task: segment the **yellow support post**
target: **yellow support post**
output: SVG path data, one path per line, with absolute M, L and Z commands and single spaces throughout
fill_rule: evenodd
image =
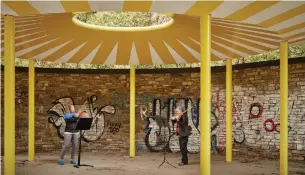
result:
M 4 65 L 5 66 L 4 73 L 4 175 L 15 175 L 15 20 L 13 16 L 5 16 L 4 19 Z
M 210 133 L 211 131 L 210 127 L 211 123 L 211 93 L 211 70 L 210 66 L 211 58 L 211 35 L 210 31 L 211 27 L 210 22 L 210 14 L 206 14 L 201 16 L 200 23 L 200 44 L 201 42 L 200 49 L 201 58 L 200 75 L 200 132 L 200 175 L 210 175 L 211 171 L 211 157 L 210 153 L 211 141 Z
M 232 59 L 227 59 L 226 64 L 226 160 L 227 162 L 231 162 L 232 160 L 232 121 Z
M 282 41 L 280 45 L 280 174 L 283 175 L 288 175 L 288 44 L 286 41 Z
M 130 157 L 135 157 L 135 67 L 136 66 L 132 65 L 130 67 Z
M 33 60 L 29 60 L 29 83 L 28 109 L 28 117 L 29 115 L 28 124 L 28 159 L 29 161 L 33 161 L 34 160 L 35 152 L 35 61 Z

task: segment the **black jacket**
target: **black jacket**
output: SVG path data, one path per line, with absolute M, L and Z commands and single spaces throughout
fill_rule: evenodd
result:
M 75 117 L 73 117 L 73 114 L 65 114 L 65 117 L 64 118 L 65 118 L 65 122 L 66 122 L 65 132 L 77 133 L 76 132 L 79 132 L 78 130 L 75 130 L 76 127 L 78 122 L 78 120 L 79 118 L 75 118 Z M 67 115 L 71 115 L 67 117 Z M 70 117 L 72 115 L 72 117 Z
M 179 136 L 189 136 L 190 134 L 190 132 L 188 122 L 188 118 L 187 113 L 184 113 L 180 119 L 179 124 L 180 131 Z

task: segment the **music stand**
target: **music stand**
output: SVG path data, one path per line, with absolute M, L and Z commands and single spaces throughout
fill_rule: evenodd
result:
M 73 166 L 76 168 L 79 168 L 81 166 L 88 166 L 93 167 L 92 165 L 80 164 L 81 152 L 81 134 L 82 130 L 90 130 L 93 119 L 94 118 L 79 118 L 78 123 L 77 121 L 77 125 L 75 129 L 75 130 L 79 130 L 80 134 L 79 141 L 79 149 L 78 160 L 78 164 Z
M 159 166 L 158 169 L 165 163 L 166 163 L 171 166 L 175 168 L 177 168 L 174 165 L 170 164 L 166 158 L 166 148 L 169 144 L 169 142 L 171 138 L 171 136 L 174 134 L 170 135 L 171 133 L 170 128 L 168 124 L 168 120 L 164 119 L 161 119 L 162 121 L 163 127 L 164 126 L 169 129 L 169 137 L 168 142 L 164 145 L 163 150 L 163 157 L 164 155 L 163 159 L 164 158 L 162 162 Z M 166 142 L 165 135 L 165 129 L 166 131 L 165 127 L 163 131 L 164 137 L 164 143 Z M 162 125 L 158 125 L 161 127 Z M 160 120 L 159 123 L 161 124 Z M 157 116 L 156 118 L 158 118 Z

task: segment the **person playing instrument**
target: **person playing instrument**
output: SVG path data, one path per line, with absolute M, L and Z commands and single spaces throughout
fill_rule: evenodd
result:
M 188 117 L 184 107 L 182 105 L 178 105 L 176 109 L 176 116 L 171 120 L 177 121 L 177 125 L 176 132 L 179 137 L 180 151 L 182 155 L 182 158 L 180 164 L 179 162 L 179 166 L 187 165 L 188 163 L 187 149 L 188 139 L 190 132 L 188 125 Z
M 69 148 L 70 143 L 72 142 L 72 150 L 71 155 L 70 164 L 76 164 L 76 161 L 75 163 L 74 158 L 77 146 L 79 134 L 79 130 L 75 130 L 79 117 L 83 117 L 79 114 L 81 114 L 81 111 L 75 112 L 75 110 L 74 105 L 69 105 L 69 112 L 64 114 L 64 117 L 66 124 L 64 135 L 64 142 L 63 147 L 61 151 L 59 163 L 60 165 L 64 165 L 64 160 L 63 160 L 66 153 Z

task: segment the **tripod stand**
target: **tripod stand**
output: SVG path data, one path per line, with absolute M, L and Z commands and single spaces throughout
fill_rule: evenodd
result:
M 164 158 L 162 162 L 159 166 L 158 169 L 165 163 L 169 164 L 170 165 L 175 168 L 176 168 L 176 167 L 169 163 L 167 159 L 166 158 L 166 146 L 170 144 L 169 143 L 170 139 L 173 134 L 171 135 L 170 136 L 168 140 L 167 144 L 165 144 L 163 150 L 164 154 Z M 170 135 L 170 130 L 169 126 L 166 125 L 165 120 L 166 119 L 162 120 L 163 122 L 163 126 L 167 127 L 168 129 L 169 127 L 169 133 Z M 166 142 L 165 137 L 165 128 L 163 133 L 164 135 L 164 144 Z

